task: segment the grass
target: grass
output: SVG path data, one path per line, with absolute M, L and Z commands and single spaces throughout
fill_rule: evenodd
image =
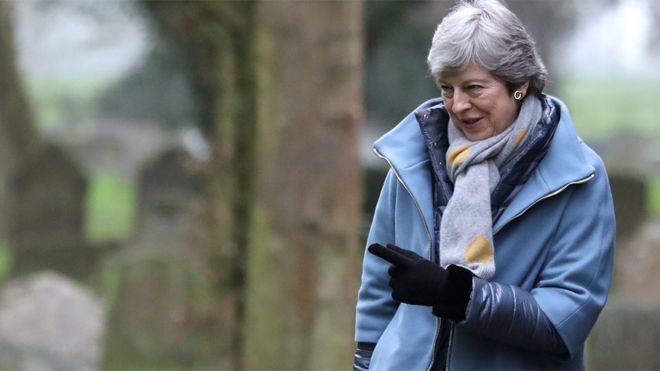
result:
M 124 181 L 107 174 L 91 177 L 87 197 L 87 215 L 86 232 L 89 239 L 95 242 L 124 239 L 132 235 L 134 224 L 134 214 L 136 199 L 136 188 L 133 183 Z
M 654 175 L 648 178 L 648 192 L 647 196 L 648 204 L 648 210 L 651 215 L 656 216 L 660 215 L 660 175 Z
M 611 78 L 613 79 L 568 79 L 562 82 L 560 96 L 568 106 L 579 134 L 586 139 L 604 139 L 619 132 L 638 132 L 646 136 L 660 138 L 660 105 L 660 85 L 658 80 L 626 79 Z
M 73 79 L 44 78 L 34 81 L 28 81 L 27 86 L 32 102 L 38 108 L 35 112 L 40 129 L 45 130 L 60 128 L 64 125 L 69 125 L 73 122 L 83 122 L 93 116 L 95 107 L 95 99 L 103 88 L 109 84 L 110 80 L 105 77 L 92 76 Z
M 0 239 L 0 285 L 3 283 L 9 272 L 11 260 L 10 250 L 8 245 L 6 241 Z

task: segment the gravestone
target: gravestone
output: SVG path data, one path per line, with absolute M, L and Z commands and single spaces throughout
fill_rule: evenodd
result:
M 146 164 L 139 177 L 138 205 L 135 238 L 104 264 L 105 277 L 114 279 L 103 284 L 110 289 L 111 305 L 104 366 L 112 369 L 135 368 L 217 368 L 217 329 L 208 325 L 217 321 L 211 319 L 219 314 L 212 301 L 212 272 L 209 268 L 210 255 L 209 220 L 202 211 L 207 209 L 201 191 L 201 180 L 186 164 L 188 158 L 185 152 L 173 148 Z
M 118 255 L 106 266 L 106 270 L 114 272 L 115 281 L 104 283 L 112 288 L 112 307 L 109 314 L 108 329 L 105 346 L 105 367 L 111 369 L 171 369 L 214 368 L 217 357 L 217 329 L 209 325 L 211 319 L 218 315 L 210 299 L 213 295 L 207 267 L 203 262 L 181 252 L 135 249 Z
M 618 246 L 616 250 L 614 278 L 614 287 L 617 297 L 634 301 L 650 299 L 660 300 L 660 253 L 660 218 L 653 218 L 644 222 L 634 235 L 627 239 L 624 246 Z
M 589 144 L 603 159 L 610 174 L 621 174 L 629 176 L 643 177 L 653 162 L 653 148 L 656 144 L 646 136 L 629 130 L 620 130 L 606 139 L 595 142 L 589 142 Z M 626 124 L 621 122 L 620 127 L 625 128 Z
M 26 274 L 44 269 L 52 269 L 76 278 L 83 278 L 87 276 L 94 265 L 94 251 L 86 246 L 84 239 L 84 207 L 87 183 L 85 177 L 63 149 L 51 144 L 46 144 L 18 170 L 16 174 L 9 182 L 8 192 L 11 196 L 8 200 L 7 235 L 13 255 L 12 275 Z
M 73 281 L 59 274 L 51 272 L 44 272 L 10 281 L 5 284 L 0 292 L 0 370 L 99 370 L 104 327 L 104 313 L 102 303 L 96 296 Z
M 660 218 L 646 220 L 626 241 L 626 246 L 616 248 L 616 252 L 613 282 L 613 292 L 587 342 L 589 369 L 610 369 L 643 370 L 660 369 L 660 301 L 660 292 L 659 288 L 660 276 Z
M 199 227 L 196 218 L 200 208 L 202 184 L 200 176 L 194 173 L 188 164 L 190 160 L 186 152 L 179 149 L 169 149 L 153 160 L 145 165 L 139 176 L 138 203 L 136 221 L 136 239 L 147 242 L 141 245 L 148 245 L 151 241 L 153 246 L 164 245 L 183 245 Z
M 608 303 L 601 314 L 599 319 L 587 342 L 587 369 L 600 370 L 660 370 L 660 315 L 660 301 L 640 300 L 621 300 L 617 298 Z
M 617 242 L 623 241 L 631 236 L 638 228 L 648 215 L 647 210 L 647 184 L 645 180 L 640 177 L 631 175 L 625 175 L 617 173 L 610 173 L 609 178 L 614 204 L 617 227 Z

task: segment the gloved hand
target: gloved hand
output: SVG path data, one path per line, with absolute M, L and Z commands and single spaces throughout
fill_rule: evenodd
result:
M 472 273 L 467 269 L 452 265 L 445 269 L 409 250 L 402 249 L 389 243 L 386 247 L 379 244 L 374 244 L 368 247 L 369 252 L 393 264 L 388 270 L 390 277 L 389 285 L 392 289 L 392 295 L 393 299 L 407 304 L 432 306 L 434 314 L 454 320 L 461 320 L 465 318 L 465 312 L 472 289 Z
M 369 252 L 393 264 L 388 270 L 390 277 L 389 285 L 392 289 L 392 297 L 398 301 L 410 304 L 433 306 L 440 302 L 447 283 L 447 271 L 443 268 L 411 251 L 402 249 L 394 245 L 390 244 L 385 247 L 379 244 L 374 244 L 368 247 Z

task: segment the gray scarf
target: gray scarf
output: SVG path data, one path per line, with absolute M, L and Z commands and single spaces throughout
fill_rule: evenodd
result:
M 527 133 L 532 132 L 542 116 L 542 105 L 538 97 L 530 95 L 524 99 L 518 117 L 509 127 L 499 134 L 481 141 L 470 142 L 450 119 L 448 125 L 449 147 L 446 154 L 446 168 L 449 179 L 454 182 L 454 191 L 443 214 L 439 232 L 440 250 L 440 264 L 444 267 L 452 264 L 465 267 L 481 278 L 488 279 L 495 274 L 494 252 L 492 230 L 491 193 L 500 179 L 499 167 L 508 160 L 510 156 L 526 139 Z

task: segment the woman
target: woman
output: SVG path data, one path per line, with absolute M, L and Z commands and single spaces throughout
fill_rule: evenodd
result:
M 558 99 L 542 94 L 547 72 L 536 52 L 534 43 L 517 17 L 496 0 L 476 0 L 457 4 L 436 29 L 428 59 L 430 69 L 442 91 L 442 97 L 426 102 L 375 143 L 374 152 L 391 166 L 382 190 L 369 235 L 357 307 L 355 369 L 396 370 L 459 369 L 584 369 L 583 344 L 606 300 L 611 280 L 614 233 L 614 215 L 606 172 L 600 158 L 577 137 L 566 106 Z

